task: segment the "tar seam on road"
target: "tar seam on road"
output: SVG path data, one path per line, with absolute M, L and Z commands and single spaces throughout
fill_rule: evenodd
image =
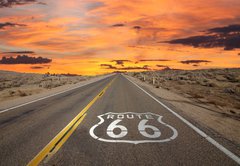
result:
M 200 135 L 217 148 L 224 153 L 233 160 L 239 164 L 240 164 L 240 158 L 236 155 L 224 147 L 224 146 L 220 144 L 208 135 L 194 125 L 177 113 L 171 109 L 163 103 L 150 94 L 134 82 L 128 78 L 126 76 L 125 78 L 132 83 L 141 90 L 149 96 L 154 100 L 157 102 L 170 112 L 177 117 L 187 125 Z
M 39 98 L 35 100 L 30 101 L 19 105 L 8 108 L 1 111 L 0 112 L 1 115 L 3 113 L 11 110 L 17 108 L 33 103 L 37 102 L 38 101 L 44 100 L 44 99 L 52 97 L 66 92 L 79 88 L 83 87 L 87 85 L 89 85 L 98 81 L 103 80 L 101 79 L 90 83 L 89 83 L 75 87 L 65 90 L 58 92 L 54 94 L 49 95 L 44 97 Z M 107 78 L 106 76 L 105 78 Z
M 83 120 L 84 119 L 89 108 L 102 96 L 111 85 L 116 78 L 116 76 L 112 81 L 108 83 L 106 87 L 95 97 L 71 122 L 54 137 L 38 154 L 28 163 L 28 166 L 35 166 L 39 164 L 44 160 L 44 163 L 49 161 L 52 156 L 56 153 L 67 140 L 72 134 Z

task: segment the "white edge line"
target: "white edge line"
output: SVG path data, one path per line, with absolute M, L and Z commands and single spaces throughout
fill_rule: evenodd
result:
M 1 111 L 0 112 L 1 115 L 3 113 L 9 111 L 13 109 L 21 107 L 35 102 L 43 100 L 47 98 L 49 98 L 57 95 L 62 94 L 64 93 L 78 88 L 83 87 L 90 84 L 94 83 L 109 77 L 113 75 L 109 75 L 109 76 L 103 78 L 92 82 L 81 85 L 76 87 L 70 88 L 66 90 L 61 91 L 47 96 L 39 98 L 35 100 L 30 101 L 19 105 L 8 108 Z
M 134 82 L 125 76 L 124 76 L 125 78 L 136 86 L 144 92 L 154 100 L 157 102 L 173 114 L 186 124 L 201 136 L 205 138 L 205 139 L 216 147 L 221 151 L 227 155 L 229 157 L 239 164 L 240 164 L 240 158 L 236 155 L 227 149 L 222 145 L 220 144 L 201 130 L 195 126 L 187 120 L 181 116 L 177 113 L 175 112 L 163 103 L 150 94 Z

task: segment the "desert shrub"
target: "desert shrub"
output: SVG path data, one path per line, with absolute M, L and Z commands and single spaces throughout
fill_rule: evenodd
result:
M 27 96 L 27 93 L 20 90 L 18 90 L 19 97 L 20 96 L 22 97 Z
M 224 88 L 223 91 L 225 93 L 232 94 L 236 94 L 237 93 L 236 89 L 235 89 L 231 87 L 226 87 L 228 88 Z
M 196 83 L 202 86 L 207 86 L 207 84 L 205 82 L 201 81 L 198 80 Z
M 230 113 L 235 114 L 237 113 L 233 110 L 229 110 Z
M 179 86 L 175 86 L 174 89 L 179 90 L 181 90 L 181 87 Z
M 159 79 L 159 83 L 162 83 L 166 81 L 165 79 Z
M 19 81 L 13 81 L 12 83 L 12 87 L 20 87 L 23 83 Z
M 177 82 L 179 83 L 177 84 L 181 85 L 185 85 L 186 83 L 186 82 L 181 80 Z
M 11 97 L 13 94 L 15 94 L 15 91 L 11 90 L 8 91 L 8 92 Z
M 5 84 L 4 83 L 0 83 L 0 90 L 3 90 L 5 88 Z
M 206 85 L 209 87 L 215 87 L 219 86 L 215 83 L 211 82 Z
M 228 80 L 224 77 L 220 75 L 218 76 L 216 76 L 216 80 L 221 82 L 222 81 L 226 81 Z
M 225 75 L 225 79 L 226 77 L 229 81 L 230 82 L 234 82 L 232 83 L 237 82 L 238 82 L 238 79 L 235 77 L 237 76 L 235 76 L 231 74 L 232 75 L 228 74 L 230 75 Z
M 133 77 L 137 76 L 139 74 L 135 72 L 133 73 Z
M 54 81 L 53 83 L 52 81 L 51 88 L 54 88 L 62 85 L 63 84 L 59 81 Z
M 51 82 L 50 81 L 46 81 L 41 84 L 43 88 L 50 89 L 51 89 Z
M 198 82 L 194 81 L 187 81 L 187 83 L 193 85 L 191 84 L 196 84 Z
M 190 93 L 188 94 L 192 96 L 192 97 L 197 99 L 204 98 L 201 94 L 195 93 Z
M 78 81 L 84 81 L 88 79 L 85 78 L 78 78 Z
M 209 81 L 207 79 L 203 79 L 203 83 L 204 81 L 205 83 Z
M 40 84 L 39 83 L 39 87 L 42 87 L 48 89 L 54 88 L 60 86 L 67 84 L 67 81 L 63 80 L 59 81 L 45 81 Z
M 11 88 L 12 86 L 11 82 L 3 82 L 0 86 L 2 89 Z
M 60 83 L 60 85 L 64 85 L 67 84 L 67 80 L 61 80 Z
M 183 80 L 187 80 L 190 79 L 186 76 L 179 76 L 178 79 Z
M 240 104 L 236 104 L 235 103 L 234 108 L 239 109 L 240 109 Z

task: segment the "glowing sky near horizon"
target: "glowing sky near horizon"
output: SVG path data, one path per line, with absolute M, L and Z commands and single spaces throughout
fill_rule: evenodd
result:
M 20 55 L 8 53 L 10 52 L 33 51 L 29 56 L 42 57 L 52 59 L 52 63 L 44 64 L 0 64 L 0 70 L 10 70 L 14 71 L 44 73 L 48 72 L 55 73 L 71 73 L 91 75 L 117 71 L 141 71 L 146 69 L 151 70 L 161 69 L 165 66 L 176 69 L 192 69 L 213 68 L 240 67 L 240 49 L 236 49 L 226 50 L 222 47 L 206 48 L 195 48 L 191 46 L 163 43 L 166 41 L 198 35 L 206 34 L 206 30 L 217 27 L 222 27 L 240 23 L 240 0 L 196 0 L 192 1 L 186 0 L 78 0 L 33 0 L 28 3 L 23 0 L 21 4 L 15 4 L 0 7 L 0 58 Z M 191 64 L 180 63 L 187 60 L 202 60 L 211 61 L 208 63 Z M 113 60 L 127 60 L 122 63 L 118 63 Z

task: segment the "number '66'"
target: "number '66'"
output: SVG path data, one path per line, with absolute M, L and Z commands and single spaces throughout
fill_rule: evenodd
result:
M 145 124 L 149 121 L 146 119 L 144 119 L 140 121 L 138 125 L 138 129 L 139 133 L 145 137 L 150 138 L 156 138 L 160 137 L 161 133 L 159 129 L 157 127 L 150 125 Z M 112 137 L 113 138 L 121 138 L 127 135 L 128 131 L 128 130 L 125 126 L 117 124 L 123 120 L 119 119 L 118 119 L 114 121 L 108 126 L 107 131 L 108 136 Z M 113 131 L 116 129 L 120 129 L 120 133 L 119 134 L 115 134 Z M 149 133 L 145 130 L 148 129 L 149 129 L 153 131 L 153 133 Z

